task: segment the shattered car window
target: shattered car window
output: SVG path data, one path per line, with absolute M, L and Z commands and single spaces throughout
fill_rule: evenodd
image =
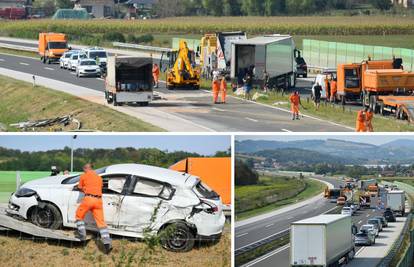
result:
M 203 197 L 209 199 L 215 199 L 219 198 L 219 195 L 214 191 L 206 184 L 201 181 L 195 186 L 195 188 L 197 193 Z
M 118 193 L 122 193 L 124 187 L 125 181 L 126 183 L 126 178 L 111 178 L 105 181 L 104 179 L 104 191 L 106 186 L 107 187 L 107 191 L 112 191 Z
M 153 181 L 145 180 L 138 180 L 135 186 L 133 193 L 138 194 L 150 196 L 159 196 L 162 191 L 163 191 L 164 185 Z
M 83 175 L 81 174 L 78 175 L 74 176 L 73 176 L 66 179 L 62 181 L 62 184 L 74 184 L 78 183 L 80 179 L 80 175 Z M 107 167 L 105 167 L 101 168 L 94 171 L 99 175 L 105 173 Z

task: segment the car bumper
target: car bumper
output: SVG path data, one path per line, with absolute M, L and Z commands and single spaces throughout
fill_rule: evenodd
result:
M 79 76 L 96 76 L 100 75 L 100 71 L 98 70 L 97 70 L 93 72 L 87 71 L 83 71 L 79 70 Z
M 9 202 L 8 208 L 6 210 L 7 213 L 11 215 L 16 215 L 22 217 L 22 218 L 27 219 L 27 214 L 29 209 L 34 206 L 38 205 L 38 200 L 37 202 L 36 196 L 26 197 L 22 197 L 18 198 L 13 194 L 10 199 Z
M 223 212 L 221 210 L 220 214 L 214 215 L 210 214 L 206 214 L 197 216 L 194 216 L 194 221 L 192 222 L 196 227 L 198 236 L 202 236 L 207 237 L 212 236 L 221 235 L 222 232 L 224 228 L 225 222 L 225 217 Z
M 218 234 L 206 236 L 202 235 L 197 235 L 197 240 L 207 242 L 217 241 L 221 239 L 222 233 L 220 233 Z
M 368 241 L 355 241 L 355 245 L 357 246 L 361 246 L 370 245 L 372 244 Z

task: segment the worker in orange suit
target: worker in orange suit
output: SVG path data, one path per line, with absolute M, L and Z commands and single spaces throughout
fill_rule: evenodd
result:
M 356 132 L 366 132 L 366 117 L 365 110 L 361 110 L 357 112 L 356 128 Z
M 334 79 L 332 79 L 330 83 L 331 102 L 336 103 L 337 87 L 337 81 Z
M 152 71 L 154 82 L 155 89 L 156 88 L 158 88 L 159 84 L 159 80 L 160 70 L 158 64 L 154 64 L 153 67 Z
M 292 116 L 292 120 L 296 120 L 295 119 L 299 120 L 299 105 L 301 104 L 299 92 L 297 91 L 296 91 L 292 93 L 289 99 L 290 99 L 291 107 Z
M 328 77 L 326 77 L 324 81 L 325 83 L 325 92 L 326 102 L 329 102 L 330 100 L 331 92 L 330 87 L 330 83 Z
M 374 113 L 371 108 L 367 108 L 365 112 L 366 116 L 365 114 L 366 122 L 366 130 L 369 132 L 374 132 L 373 126 L 372 124 L 372 120 L 374 116 Z
M 92 168 L 92 164 L 86 164 L 83 168 L 84 173 L 80 176 L 80 180 L 78 186 L 79 190 L 85 194 L 76 212 L 76 220 L 77 232 L 74 234 L 81 240 L 86 240 L 86 229 L 84 219 L 87 213 L 91 212 L 98 228 L 100 233 L 101 238 L 107 253 L 109 253 L 112 248 L 112 241 L 110 237 L 108 228 L 105 222 L 104 217 L 102 198 L 102 190 L 103 184 L 102 179 Z
M 218 98 L 220 90 L 220 82 L 216 76 L 213 80 L 212 85 L 213 100 L 214 104 L 218 104 Z
M 220 85 L 221 97 L 222 103 L 226 103 L 227 88 L 227 84 L 225 78 L 226 77 L 222 77 Z

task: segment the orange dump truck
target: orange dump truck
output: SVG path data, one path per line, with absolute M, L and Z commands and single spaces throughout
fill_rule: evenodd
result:
M 61 33 L 39 33 L 38 51 L 40 56 L 43 63 L 49 64 L 53 62 L 58 61 L 64 52 L 68 51 L 68 44 L 66 35 Z
M 178 162 L 170 167 L 170 169 L 191 174 L 200 177 L 201 180 L 217 193 L 219 194 L 223 202 L 225 211 L 230 211 L 231 201 L 231 157 L 211 157 L 209 158 L 188 158 Z

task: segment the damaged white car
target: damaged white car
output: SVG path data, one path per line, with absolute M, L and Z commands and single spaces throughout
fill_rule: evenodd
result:
M 136 164 L 119 164 L 96 170 L 103 180 L 103 200 L 105 220 L 112 235 L 143 238 L 145 234 L 156 235 L 163 233 L 161 240 L 163 247 L 172 251 L 187 251 L 192 249 L 196 240 L 218 240 L 224 227 L 225 219 L 222 209 L 222 203 L 220 197 L 199 180 L 199 178 L 188 174 L 151 166 Z M 76 228 L 75 221 L 75 212 L 82 197 L 82 193 L 76 189 L 80 175 L 75 176 L 54 176 L 28 182 L 11 196 L 7 210 L 8 214 L 21 217 L 41 227 L 53 229 L 64 227 Z M 95 231 L 96 226 L 92 217 L 89 213 L 85 219 L 87 229 Z

